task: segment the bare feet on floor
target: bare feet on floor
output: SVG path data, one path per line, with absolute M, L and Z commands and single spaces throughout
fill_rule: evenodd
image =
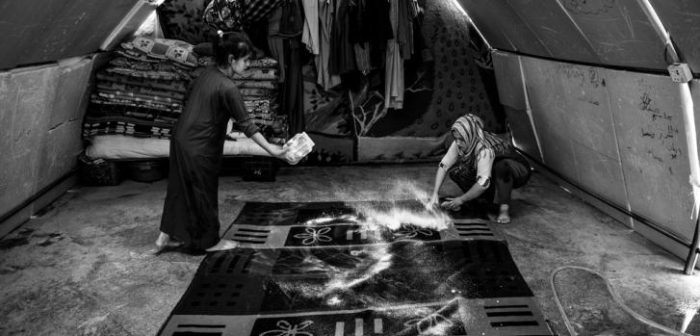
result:
M 149 252 L 155 255 L 159 254 L 168 248 L 173 248 L 182 246 L 182 243 L 170 239 L 169 235 L 162 232 L 161 231 L 155 243 L 156 246 Z
M 496 222 L 503 224 L 505 224 L 510 223 L 511 219 L 509 213 L 509 205 L 507 204 L 501 204 L 499 207 L 499 213 L 497 219 L 496 217 Z
M 239 243 L 229 240 L 225 239 L 221 239 L 217 244 L 205 250 L 208 252 L 211 252 L 227 250 L 233 249 L 239 246 Z

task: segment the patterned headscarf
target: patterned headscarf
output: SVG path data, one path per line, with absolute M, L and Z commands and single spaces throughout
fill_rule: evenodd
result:
M 457 144 L 459 151 L 459 155 L 462 161 L 472 162 L 483 149 L 492 149 L 494 154 L 500 154 L 505 152 L 511 148 L 507 143 L 497 136 L 483 129 L 484 125 L 482 119 L 475 115 L 471 114 L 466 114 L 456 120 L 451 129 L 454 140 Z

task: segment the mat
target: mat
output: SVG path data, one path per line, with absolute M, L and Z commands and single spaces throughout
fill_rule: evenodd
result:
M 159 335 L 321 336 L 362 335 L 552 335 L 531 293 L 512 259 L 505 242 L 483 219 L 439 217 L 427 213 L 418 202 L 357 202 L 352 203 L 247 203 L 225 237 L 240 242 L 241 247 L 231 251 L 212 253 L 204 259 L 188 289 L 161 329 Z

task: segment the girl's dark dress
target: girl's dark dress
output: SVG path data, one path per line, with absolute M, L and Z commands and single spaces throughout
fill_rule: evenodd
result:
M 219 233 L 220 224 L 218 217 L 218 181 L 228 120 L 232 117 L 241 127 L 243 132 L 249 137 L 258 132 L 258 128 L 252 122 L 246 110 L 240 94 L 234 83 L 216 68 L 210 67 L 203 72 L 193 84 L 183 112 L 177 123 L 170 144 L 170 157 L 168 185 L 160 229 L 164 233 L 181 242 L 191 249 L 201 251 L 214 245 L 220 240 Z

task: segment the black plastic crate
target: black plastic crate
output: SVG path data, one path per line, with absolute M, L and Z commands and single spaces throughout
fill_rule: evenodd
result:
M 162 179 L 167 176 L 167 170 L 168 160 L 145 160 L 143 161 L 124 162 L 124 165 L 128 174 L 128 177 L 133 180 L 139 182 L 154 182 Z
M 78 157 L 78 176 L 81 184 L 91 186 L 112 186 L 119 185 L 123 179 L 123 175 L 119 166 L 116 162 L 103 159 L 93 159 L 83 154 Z
M 260 156 L 252 156 L 250 157 L 243 158 L 241 166 L 241 174 L 244 181 L 254 181 L 271 182 L 275 181 L 276 175 L 279 168 L 279 162 L 276 158 Z

